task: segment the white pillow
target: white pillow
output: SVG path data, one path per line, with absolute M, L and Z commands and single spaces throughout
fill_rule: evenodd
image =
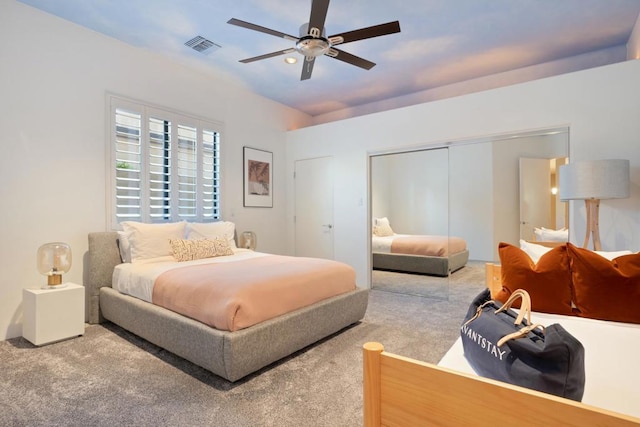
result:
M 387 217 L 382 217 L 380 218 L 374 218 L 374 226 L 389 226 L 390 228 L 390 223 Z
M 520 248 L 531 258 L 534 263 L 537 263 L 540 257 L 545 253 L 549 251 L 554 248 L 539 245 L 521 240 L 520 241 Z M 611 261 L 615 258 L 620 256 L 632 254 L 633 252 L 626 250 L 621 251 L 614 251 L 610 252 L 604 251 L 593 251 L 597 254 Z
M 173 252 L 170 243 L 170 239 L 184 239 L 186 230 L 186 222 L 151 224 L 130 221 L 126 221 L 121 223 L 124 233 L 128 233 L 128 239 L 130 247 L 131 261 L 133 263 L 148 259 L 166 256 L 172 256 Z
M 564 242 L 568 241 L 568 229 L 562 228 L 564 229 L 554 230 L 541 227 L 540 228 L 536 227 L 533 231 L 537 241 L 555 241 Z
M 206 238 L 213 239 L 216 237 L 225 237 L 229 243 L 229 246 L 233 249 L 237 248 L 235 241 L 235 225 L 233 222 L 225 221 L 216 221 L 218 222 L 204 223 L 189 223 L 187 226 L 187 239 L 193 240 Z
M 629 255 L 633 253 L 633 252 L 628 250 L 624 250 L 622 251 L 613 251 L 609 252 L 603 251 L 593 251 L 598 255 L 602 256 L 610 261 L 620 256 Z
M 521 239 L 520 242 L 520 248 L 531 258 L 533 262 L 537 264 L 540 257 L 549 251 L 554 248 L 548 247 L 531 243 Z
M 130 246 L 129 237 L 131 233 L 123 231 L 118 231 L 118 245 L 121 258 L 124 263 L 131 263 L 131 250 Z

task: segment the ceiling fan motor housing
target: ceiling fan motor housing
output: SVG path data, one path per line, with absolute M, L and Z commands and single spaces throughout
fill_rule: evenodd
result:
M 323 37 L 315 37 L 311 35 L 307 35 L 300 38 L 295 47 L 296 51 L 305 56 L 310 57 L 317 57 L 323 55 L 328 52 L 331 47 L 331 45 L 327 39 Z

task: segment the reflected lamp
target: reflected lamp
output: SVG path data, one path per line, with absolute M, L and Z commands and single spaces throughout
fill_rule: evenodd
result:
M 43 245 L 38 248 L 37 255 L 37 268 L 40 273 L 47 276 L 47 284 L 46 288 L 58 286 L 62 285 L 62 275 L 66 273 L 70 270 L 72 261 L 72 253 L 69 245 L 61 242 L 51 242 Z
M 561 165 L 559 169 L 559 192 L 561 201 L 578 200 L 585 200 L 587 222 L 586 233 L 583 248 L 587 247 L 591 236 L 593 240 L 594 250 L 602 250 L 599 233 L 599 210 L 600 200 L 609 199 L 626 198 L 630 197 L 630 160 L 612 159 L 605 160 L 583 161 L 572 162 L 565 165 Z

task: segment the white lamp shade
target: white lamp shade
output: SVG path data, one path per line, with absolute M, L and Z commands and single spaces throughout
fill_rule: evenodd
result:
M 630 197 L 630 160 L 609 159 L 607 160 L 583 161 L 573 162 L 559 167 L 559 195 L 561 201 L 588 199 L 603 199 L 626 198 Z

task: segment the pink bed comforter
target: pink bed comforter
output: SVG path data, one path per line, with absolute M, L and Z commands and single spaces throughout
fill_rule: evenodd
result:
M 416 235 L 412 236 L 405 236 L 393 238 L 390 251 L 391 253 L 412 255 L 433 256 L 441 257 L 464 251 L 466 248 L 466 242 L 463 238 L 446 236 L 430 235 Z
M 152 297 L 153 303 L 194 319 L 221 330 L 236 331 L 323 300 L 356 289 L 355 272 L 350 266 L 336 261 L 321 259 L 270 255 L 239 261 L 189 266 L 173 269 L 163 273 L 155 280 Z

